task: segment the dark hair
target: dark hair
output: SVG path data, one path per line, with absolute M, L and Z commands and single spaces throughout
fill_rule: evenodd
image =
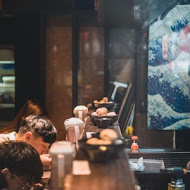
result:
M 1 130 L 1 132 L 10 132 L 14 131 L 18 132 L 20 127 L 20 125 L 23 119 L 28 116 L 32 114 L 35 115 L 45 115 L 47 114 L 45 110 L 44 105 L 43 107 L 39 100 L 35 99 L 30 99 L 32 100 L 29 100 L 22 106 L 17 114 L 11 123 L 5 127 L 5 130 Z
M 5 168 L 9 169 L 9 171 L 17 176 L 24 176 L 29 180 L 28 183 L 32 183 L 33 182 L 37 183 L 41 181 L 41 178 L 43 174 L 43 169 L 39 154 L 38 153 L 30 144 L 24 142 L 18 141 L 7 141 L 9 142 L 4 142 L 0 144 L 0 169 L 4 169 Z
M 38 116 L 46 114 L 45 111 L 45 110 L 42 105 L 37 99 L 32 99 L 34 100 L 28 100 L 22 107 L 19 111 L 16 117 L 16 132 L 20 131 L 19 130 L 20 124 L 24 118 L 32 114 L 35 115 L 40 115 Z
M 29 115 L 31 116 L 27 116 L 21 123 L 20 128 L 18 133 L 23 134 L 24 134 L 29 131 L 30 131 L 37 137 L 39 136 L 43 138 L 43 141 L 51 144 L 55 142 L 57 137 L 57 131 L 53 124 L 47 117 L 43 116 Z

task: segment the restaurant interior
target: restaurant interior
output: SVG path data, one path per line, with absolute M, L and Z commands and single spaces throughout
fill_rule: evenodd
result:
M 58 141 L 66 140 L 66 131 L 64 125 L 65 120 L 74 116 L 73 109 L 79 105 L 91 106 L 95 100 L 100 101 L 104 96 L 116 103 L 114 108 L 119 117 L 118 121 L 122 136 L 127 139 L 134 135 L 138 137 L 139 150 L 144 158 L 160 158 L 160 152 L 167 161 L 179 161 L 179 157 L 186 164 L 190 158 L 190 128 L 188 122 L 190 110 L 189 74 L 187 59 L 189 49 L 182 48 L 179 27 L 179 21 L 181 21 L 187 36 L 189 19 L 190 5 L 189 0 L 72 0 L 0 0 L 0 86 L 0 120 L 0 129 L 6 130 L 5 126 L 12 120 L 26 101 L 35 98 L 39 99 L 47 109 L 48 116 L 58 131 Z M 140 184 L 142 183 L 141 189 L 147 190 L 152 188 L 145 185 L 145 181 L 154 181 L 154 190 L 158 189 L 160 181 L 152 175 L 143 175 L 136 173 Z M 173 57 L 170 60 L 160 56 L 162 53 L 158 46 L 163 43 L 161 38 L 163 33 L 167 33 L 169 48 L 167 58 Z M 179 57 L 172 49 L 176 44 L 180 50 Z M 6 81 L 6 77 L 13 79 L 13 84 L 9 81 L 8 87 L 3 86 Z M 127 126 L 133 126 L 132 135 L 127 134 Z M 170 176 L 160 176 L 166 185 Z M 178 65 L 181 60 L 185 62 L 184 67 Z M 186 186 L 190 188 L 186 178 L 185 180 Z M 135 154 L 132 158 L 139 158 Z M 130 144 L 125 148 L 130 149 Z M 175 156 L 170 152 L 176 152 Z

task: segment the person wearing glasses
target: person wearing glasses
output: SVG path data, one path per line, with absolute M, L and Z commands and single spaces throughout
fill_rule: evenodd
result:
M 41 161 L 38 152 L 29 144 L 25 142 L 17 141 L 6 141 L 0 144 L 0 190 L 38 190 L 43 188 L 41 181 L 43 173 L 43 169 Z
M 21 122 L 20 127 L 18 132 L 13 132 L 6 134 L 0 134 L 0 143 L 6 141 L 13 140 L 26 142 L 34 147 L 40 155 L 41 160 L 44 167 L 44 168 L 48 168 L 47 169 L 51 167 L 51 159 L 48 154 L 49 149 L 51 145 L 51 144 L 55 142 L 57 137 L 57 131 L 53 124 L 47 117 L 43 116 L 29 115 Z

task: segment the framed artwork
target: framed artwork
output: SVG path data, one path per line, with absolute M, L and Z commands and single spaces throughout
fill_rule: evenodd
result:
M 148 104 L 147 115 L 147 125 L 149 130 L 183 130 L 190 129 L 190 5 L 177 5 L 166 14 L 161 16 L 150 26 L 149 30 L 148 53 L 148 91 L 147 100 Z

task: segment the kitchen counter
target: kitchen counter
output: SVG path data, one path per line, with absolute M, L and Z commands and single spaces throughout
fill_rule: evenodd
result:
M 127 149 L 128 154 L 130 159 L 137 159 L 141 157 L 144 159 L 153 160 L 151 159 L 157 160 L 161 160 L 164 162 L 165 168 L 169 168 L 178 167 L 186 168 L 186 164 L 190 161 L 190 152 L 186 152 L 178 150 L 166 149 L 139 149 L 139 153 L 132 153 L 131 154 L 130 149 Z M 135 176 L 137 180 L 137 181 L 141 187 L 141 190 L 163 190 L 168 189 L 168 185 L 171 181 L 172 175 L 171 173 L 163 172 L 158 169 L 147 170 L 145 166 L 144 171 L 135 171 Z M 185 189 L 190 189 L 190 175 L 188 172 L 187 174 L 183 176 L 183 183 L 184 183 L 186 187 Z

